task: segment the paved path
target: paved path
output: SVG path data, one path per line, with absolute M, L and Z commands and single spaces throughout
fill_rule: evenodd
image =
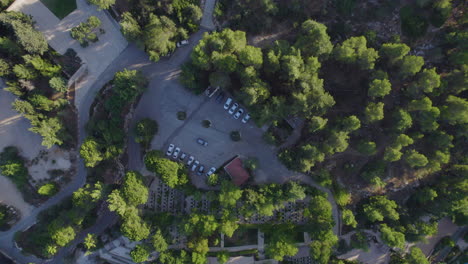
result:
M 213 13 L 216 2 L 216 0 L 205 0 L 204 8 L 203 13 L 204 13 L 201 22 L 201 27 L 203 27 L 208 30 L 213 30 L 216 28 L 213 21 Z

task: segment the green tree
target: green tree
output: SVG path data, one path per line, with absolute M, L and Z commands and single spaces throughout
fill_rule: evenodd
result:
M 374 155 L 377 151 L 377 147 L 375 142 L 371 141 L 361 141 L 357 146 L 357 150 L 361 153 L 368 156 Z
M 143 39 L 145 46 L 146 50 L 150 56 L 151 61 L 158 61 L 161 55 L 164 55 L 173 51 L 176 47 L 174 39 L 177 33 L 177 28 L 174 22 L 169 18 L 165 16 L 161 16 L 159 17 L 151 13 L 149 17 L 148 23 L 146 25 L 143 30 Z
M 351 227 L 356 228 L 357 224 L 357 220 L 356 222 L 354 215 L 352 211 L 348 209 L 344 209 L 342 212 L 342 219 L 344 224 Z
M 94 234 L 88 233 L 84 240 L 83 244 L 87 250 L 90 250 L 96 247 L 96 242 L 97 244 L 96 237 Z
M 141 144 L 145 149 L 148 149 L 154 136 L 156 135 L 158 130 L 158 126 L 157 122 L 149 118 L 145 118 L 137 122 L 135 129 L 135 140 L 136 142 Z
M 391 84 L 389 80 L 387 79 L 381 79 L 383 80 L 378 79 L 374 79 L 370 84 L 369 86 L 368 95 L 369 96 L 373 98 L 379 97 L 383 97 L 389 94 L 391 90 Z
M 261 69 L 263 62 L 263 57 L 262 50 L 259 48 L 248 45 L 245 48 L 239 52 L 239 60 L 244 66 L 249 67 L 247 66 L 252 66 L 257 69 Z
M 125 214 L 127 208 L 127 204 L 125 200 L 122 196 L 120 190 L 113 190 L 109 195 L 107 200 L 109 209 L 110 211 L 114 211 L 118 213 L 121 217 L 122 216 Z
M 382 221 L 386 218 L 393 220 L 399 220 L 399 214 L 396 209 L 398 207 L 395 201 L 387 199 L 385 196 L 374 196 L 370 198 L 369 203 L 365 204 L 363 208 L 365 215 L 369 221 L 374 222 L 378 221 Z
M 243 192 L 240 188 L 236 186 L 232 183 L 230 181 L 224 180 L 221 184 L 221 190 L 218 198 L 221 206 L 227 208 L 231 208 L 235 206 L 237 202 L 241 197 Z
M 406 263 L 411 264 L 428 264 L 430 263 L 427 259 L 423 252 L 422 253 L 421 249 L 415 246 L 414 246 L 410 249 L 410 253 L 405 257 L 408 262 Z
M 271 242 L 268 243 L 265 247 L 265 253 L 272 258 L 276 260 L 281 261 L 283 260 L 284 256 L 293 256 L 297 254 L 298 250 L 298 249 L 291 237 L 285 234 L 276 234 L 271 237 Z
M 352 115 L 342 119 L 340 123 L 341 123 L 341 129 L 346 132 L 350 132 L 358 130 L 361 126 L 361 122 L 360 121 L 356 116 Z
M 432 201 L 437 197 L 438 197 L 437 191 L 429 187 L 426 187 L 418 191 L 414 194 L 414 198 L 418 204 L 425 204 Z
M 165 239 L 160 229 L 158 228 L 152 238 L 152 244 L 156 252 L 163 252 L 167 250 L 168 248 L 168 244 Z
M 103 160 L 103 155 L 100 149 L 99 143 L 93 138 L 91 137 L 87 137 L 83 143 L 80 148 L 80 154 L 83 159 L 84 159 L 86 168 L 87 167 L 94 167 Z
M 333 233 L 330 229 L 324 236 L 325 238 L 321 240 L 314 240 L 310 245 L 310 252 L 311 256 L 316 262 L 321 264 L 325 264 L 329 263 L 331 255 L 332 255 L 333 251 L 333 247 L 337 244 L 338 240 L 338 239 Z
M 193 214 L 192 213 L 184 226 L 184 231 L 188 234 L 198 233 L 204 236 L 209 236 L 213 234 L 217 229 L 219 225 L 216 219 L 213 215 Z
M 150 235 L 150 230 L 148 226 L 145 222 L 138 214 L 138 210 L 133 207 L 128 207 L 123 217 L 123 221 L 120 229 L 123 234 L 131 240 L 136 241 L 140 241 L 145 239 Z
M 331 53 L 333 49 L 333 45 L 330 40 L 330 38 L 327 33 L 327 27 L 323 24 L 320 23 L 313 20 L 307 20 L 302 23 L 301 30 L 300 34 L 294 46 L 300 50 L 304 56 L 325 57 Z
M 31 123 L 34 126 L 29 129 L 32 132 L 37 133 L 42 136 L 42 145 L 50 149 L 54 145 L 61 145 L 63 142 L 60 136 L 63 130 L 63 125 L 57 117 L 47 119 Z
M 143 244 L 138 244 L 130 253 L 130 255 L 133 261 L 137 263 L 145 262 L 149 257 L 151 252 L 149 247 Z
M 59 246 L 62 247 L 66 246 L 69 242 L 73 241 L 76 235 L 75 231 L 72 226 L 65 226 L 63 227 L 57 226 L 57 222 L 55 222 L 49 227 L 49 231 L 51 235 L 52 240 Z
M 143 181 L 143 176 L 139 172 L 135 171 L 128 171 L 125 176 L 123 183 L 121 187 L 121 193 L 127 202 L 128 205 L 133 206 L 141 205 L 146 203 L 148 198 L 148 189 Z
M 48 50 L 48 44 L 41 32 L 33 28 L 33 23 L 32 19 L 25 14 L 14 11 L 4 12 L 0 14 L 0 24 L 1 24 L 10 29 L 11 29 L 16 39 L 16 43 L 18 43 L 23 49 L 29 53 L 33 54 L 37 54 L 41 55 Z
M 58 191 L 58 189 L 55 183 L 49 183 L 42 185 L 38 190 L 38 194 L 45 196 L 51 196 L 55 195 Z
M 411 115 L 406 111 L 402 109 L 398 109 L 395 113 L 394 111 L 393 117 L 395 120 L 395 129 L 402 132 L 411 127 L 413 123 L 412 120 Z
M 415 82 L 409 86 L 408 91 L 412 96 L 418 96 L 420 95 L 422 91 L 426 93 L 432 93 L 434 89 L 439 87 L 441 84 L 440 75 L 438 75 L 435 68 L 430 68 L 432 69 L 424 69 L 422 72 L 418 73 L 416 82 Z
M 412 168 L 417 167 L 423 167 L 428 164 L 428 159 L 422 154 L 421 154 L 415 150 L 410 150 L 406 152 L 404 158 L 408 165 L 412 167 Z
M 383 119 L 384 117 L 384 104 L 383 102 L 373 103 L 375 102 L 370 102 L 366 107 L 364 111 L 365 116 L 366 120 L 368 123 L 372 123 Z
M 401 60 L 400 65 L 400 75 L 404 78 L 412 76 L 419 72 L 424 64 L 424 60 L 423 57 L 411 55 L 407 55 Z
M 374 68 L 375 62 L 378 57 L 378 52 L 371 48 L 367 48 L 367 41 L 365 37 L 361 36 L 359 37 L 352 37 L 346 40 L 341 44 L 336 44 L 334 51 L 335 58 L 339 61 L 347 63 L 356 63 L 363 69 L 369 69 L 369 70 Z
M 408 53 L 410 51 L 410 47 L 403 43 L 383 43 L 379 52 L 381 56 L 387 58 L 390 64 L 390 65 L 394 65 L 398 62 L 402 60 Z
M 161 152 L 153 150 L 147 153 L 145 157 L 145 164 L 148 170 L 157 174 L 161 177 L 165 184 L 172 188 L 187 183 L 188 179 L 187 180 L 186 170 L 183 165 L 167 159 L 162 157 Z
M 99 9 L 108 9 L 113 5 L 115 4 L 115 0 L 87 0 L 88 2 L 97 6 L 98 6 Z
M 32 69 L 22 64 L 18 64 L 13 67 L 13 72 L 16 76 L 16 77 L 20 79 L 31 80 L 36 78 L 37 77 L 37 73 Z
M 219 178 L 217 174 L 213 173 L 214 174 L 209 175 L 206 180 L 208 185 L 213 186 L 219 185 L 218 184 L 219 182 Z
M 401 153 L 400 148 L 391 147 L 387 147 L 385 150 L 384 155 L 384 160 L 390 162 L 394 162 L 400 160 L 403 154 Z
M 49 81 L 49 83 L 50 87 L 54 89 L 57 92 L 59 92 L 63 93 L 67 92 L 68 88 L 66 83 L 64 79 L 60 77 L 52 77 Z
M 310 118 L 309 127 L 309 132 L 312 133 L 313 133 L 322 129 L 326 126 L 328 120 L 325 118 L 324 118 L 317 116 L 312 116 L 314 117 Z
M 142 30 L 138 22 L 133 16 L 130 12 L 126 12 L 122 13 L 122 18 L 120 22 L 121 28 L 121 30 L 124 36 L 130 41 L 135 41 L 139 40 L 142 36 L 143 35 Z
M 468 101 L 465 99 L 451 95 L 449 95 L 446 100 L 444 105 L 441 108 L 441 118 L 445 121 L 452 125 L 461 124 L 468 124 Z
M 5 60 L 1 59 L 0 60 L 0 77 L 6 76 L 10 74 L 11 72 L 10 65 Z
M 216 254 L 217 260 L 220 264 L 225 264 L 228 260 L 229 262 L 230 255 L 229 257 L 229 252 L 227 251 L 220 251 Z
M 380 230 L 382 239 L 388 246 L 392 247 L 396 247 L 402 249 L 404 248 L 405 242 L 405 238 L 404 234 L 393 229 L 389 227 L 385 224 L 381 224 L 380 226 Z

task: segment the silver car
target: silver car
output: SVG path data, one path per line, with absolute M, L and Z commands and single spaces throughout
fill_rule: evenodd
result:
M 194 157 L 192 156 L 190 156 L 186 164 L 189 166 L 194 162 Z
M 187 156 L 188 155 L 184 152 L 183 151 L 179 158 L 180 161 L 183 161 Z
M 171 156 L 173 152 L 175 146 L 173 145 L 175 144 L 170 144 L 167 150 L 166 154 L 167 156 Z
M 242 124 L 243 122 L 244 124 L 248 122 L 249 121 L 251 117 L 250 114 L 247 113 L 242 120 Z
M 230 108 L 228 112 L 229 114 L 233 114 L 238 107 L 239 106 L 238 103 L 234 103 L 231 108 Z
M 211 167 L 210 169 L 206 174 L 206 176 L 209 176 L 213 174 L 216 170 L 216 168 L 215 167 Z
M 225 103 L 224 105 L 224 109 L 227 110 L 228 110 L 232 102 L 232 98 L 228 98 Z
M 197 161 L 196 160 L 192 166 L 191 170 L 192 172 L 195 171 L 195 170 L 198 166 L 200 164 L 198 160 Z
M 178 147 L 177 147 L 174 152 L 172 157 L 175 159 L 177 158 L 179 154 L 181 149 Z
M 234 116 L 235 119 L 239 119 L 239 118 L 243 113 L 244 111 L 241 107 L 236 113 Z

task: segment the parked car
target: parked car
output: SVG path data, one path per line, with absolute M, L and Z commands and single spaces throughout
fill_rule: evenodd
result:
M 189 41 L 187 40 L 183 40 L 181 41 L 176 44 L 177 46 L 178 47 L 189 44 Z
M 195 171 L 195 170 L 198 166 L 199 165 L 199 161 L 198 160 L 194 162 L 191 169 L 192 172 Z
M 182 161 L 186 158 L 187 154 L 184 152 L 183 151 L 179 158 L 180 161 Z
M 228 98 L 225 103 L 224 105 L 224 109 L 227 110 L 228 110 L 232 102 L 232 98 Z
M 187 163 L 186 163 L 189 167 L 194 161 L 194 157 L 192 156 L 191 155 L 188 159 Z
M 202 165 L 201 164 L 197 172 L 198 177 L 199 176 L 201 176 L 204 171 L 204 166 Z
M 244 124 L 248 122 L 249 121 L 251 117 L 250 114 L 247 113 L 242 120 L 242 124 L 243 122 Z
M 215 167 L 211 167 L 210 169 L 206 174 L 206 176 L 209 176 L 213 174 L 216 170 L 216 168 Z
M 222 103 L 223 100 L 225 96 L 224 92 L 220 92 L 217 96 L 215 100 L 217 101 L 215 102 Z
M 170 144 L 167 150 L 166 154 L 167 156 L 171 156 L 173 152 L 175 146 L 173 145 L 175 144 Z
M 228 112 L 230 113 L 228 114 L 233 114 L 238 107 L 239 106 L 238 103 L 234 103 L 231 108 L 230 108 Z
M 197 143 L 203 146 L 207 146 L 208 144 L 208 142 L 201 138 L 198 138 L 197 141 Z
M 241 107 L 236 113 L 234 116 L 235 119 L 239 119 L 239 118 L 243 113 L 244 111 Z
M 177 158 L 179 154 L 181 149 L 178 147 L 177 147 L 174 152 L 172 157 L 175 159 Z

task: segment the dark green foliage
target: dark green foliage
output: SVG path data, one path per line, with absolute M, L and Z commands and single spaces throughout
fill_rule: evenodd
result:
M 388 246 L 393 247 L 401 248 L 402 250 L 405 244 L 405 238 L 404 234 L 393 229 L 385 224 L 381 224 L 383 225 L 380 225 L 380 231 L 382 235 L 382 239 Z
M 377 150 L 377 148 L 375 142 L 369 141 L 361 141 L 357 146 L 357 148 L 356 148 L 360 153 L 370 156 L 375 154 Z
M 384 117 L 384 104 L 385 103 L 381 102 L 376 103 L 372 102 L 368 104 L 364 111 L 366 122 L 371 123 L 382 120 Z
M 151 119 L 147 118 L 141 120 L 136 124 L 135 131 L 135 141 L 143 146 L 144 149 L 148 149 L 154 136 L 157 134 L 158 130 L 158 126 L 157 122 Z
M 17 148 L 12 146 L 4 148 L 0 155 L 0 173 L 5 176 L 12 180 L 13 183 L 21 190 L 25 190 L 26 186 L 28 183 L 29 174 L 27 168 L 25 167 L 25 163 L 24 159 L 20 156 Z
M 362 174 L 361 172 L 361 177 L 371 184 L 376 186 L 381 187 L 382 184 L 381 179 L 385 177 L 384 176 L 386 168 L 386 163 L 378 160 L 376 161 L 372 161 L 367 164 L 366 165 L 363 169 Z
M 365 37 L 361 36 L 359 37 L 352 37 L 346 40 L 341 44 L 336 45 L 334 51 L 335 58 L 339 61 L 350 64 L 355 63 L 359 65 L 363 69 L 374 69 L 375 60 L 379 57 L 378 52 L 371 48 L 367 48 L 367 41 Z
M 139 172 L 133 171 L 128 171 L 125 175 L 124 181 L 121 187 L 121 192 L 123 197 L 127 202 L 127 206 L 135 206 L 147 203 L 148 195 L 148 190 L 143 181 L 143 176 Z
M 325 57 L 332 52 L 333 46 L 328 35 L 326 26 L 320 23 L 313 20 L 308 20 L 302 23 L 301 29 L 302 31 L 295 44 L 294 45 L 296 48 L 302 51 L 302 55 L 307 56 L 321 57 Z
M 151 252 L 151 248 L 143 244 L 138 244 L 130 253 L 130 255 L 132 259 L 135 263 L 139 263 L 144 262 L 149 258 Z
M 387 199 L 385 196 L 374 196 L 370 198 L 369 203 L 365 204 L 363 208 L 364 213 L 368 220 L 372 222 L 382 221 L 386 218 L 392 220 L 399 220 L 399 214 L 397 210 L 397 204 L 392 200 Z
M 68 88 L 66 82 L 63 78 L 59 77 L 53 77 L 49 80 L 49 84 L 55 91 L 64 93 L 65 92 L 66 92 Z
M 33 27 L 32 19 L 26 15 L 18 12 L 13 11 L 11 12 L 6 12 L 0 13 L 0 24 L 3 25 L 13 32 L 17 42 L 22 46 L 24 50 L 30 53 L 43 55 L 42 54 L 47 51 L 48 47 L 47 41 L 46 41 L 41 32 L 37 31 Z
M 294 232 L 292 225 L 282 225 L 278 226 L 271 226 L 270 228 L 278 232 L 267 232 L 266 236 L 267 235 L 270 242 L 266 245 L 265 250 L 266 255 L 276 260 L 281 261 L 283 260 L 284 256 L 292 256 L 297 255 L 298 249 L 294 242 L 293 237 Z
M 94 16 L 90 16 L 87 20 L 86 22 L 82 22 L 77 26 L 71 29 L 70 33 L 72 38 L 73 38 L 79 41 L 80 45 L 84 47 L 88 46 L 88 40 L 92 42 L 95 42 L 99 40 L 94 32 L 101 24 L 101 22 L 98 18 Z
M 115 4 L 115 0 L 87 0 L 88 2 L 97 6 L 98 6 L 99 9 L 107 9 L 111 6 Z
M 163 157 L 160 152 L 154 150 L 147 153 L 145 157 L 145 164 L 147 169 L 157 174 L 163 180 L 165 184 L 172 188 L 186 184 L 188 181 L 187 170 L 183 164 L 172 161 Z
M 419 153 L 415 150 L 410 150 L 406 152 L 404 158 L 408 165 L 412 167 L 422 167 L 428 164 L 428 160 L 425 155 Z
M 57 185 L 54 183 L 49 183 L 42 185 L 38 190 L 38 194 L 45 196 L 51 196 L 55 195 L 58 191 Z
M 449 17 L 452 10 L 452 5 L 451 0 L 437 0 L 433 2 L 432 11 L 432 15 L 431 13 L 430 20 L 431 24 L 435 26 L 436 27 L 441 27 Z
M 424 36 L 426 32 L 428 24 L 425 17 L 420 14 L 413 6 L 408 5 L 401 8 L 400 11 L 401 29 L 404 34 L 411 38 L 418 38 Z
M 100 162 L 103 160 L 103 155 L 100 149 L 100 147 L 98 143 L 94 138 L 88 137 L 83 143 L 80 148 L 80 154 L 82 158 L 83 158 L 85 162 L 85 166 L 90 167 L 94 167 Z

